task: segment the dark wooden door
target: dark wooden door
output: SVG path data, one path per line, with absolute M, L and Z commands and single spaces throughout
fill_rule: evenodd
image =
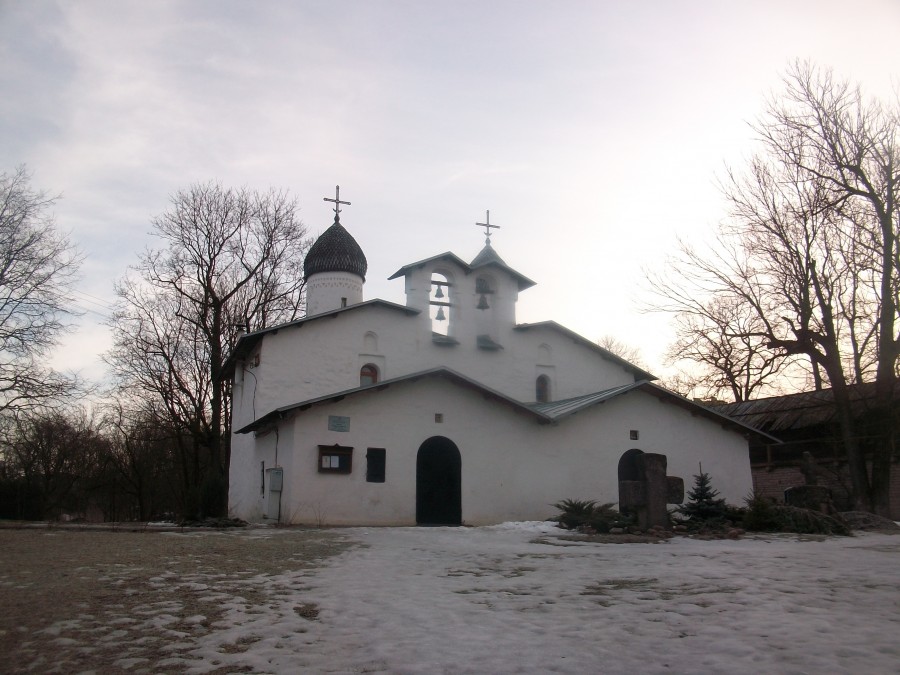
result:
M 416 479 L 416 523 L 426 525 L 458 525 L 462 524 L 461 511 L 461 456 L 456 444 L 444 437 L 437 436 L 428 439 L 420 447 L 417 454 Z

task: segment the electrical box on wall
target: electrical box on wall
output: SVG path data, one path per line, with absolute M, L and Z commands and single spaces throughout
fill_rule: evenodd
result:
M 277 468 L 268 469 L 267 472 L 269 475 L 269 492 L 281 492 L 283 488 L 283 469 L 279 467 Z

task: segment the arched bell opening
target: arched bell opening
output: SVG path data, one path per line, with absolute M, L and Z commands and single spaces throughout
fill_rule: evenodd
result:
M 429 314 L 431 321 L 431 328 L 433 333 L 444 336 L 449 336 L 452 317 L 451 288 L 451 282 L 448 276 L 438 271 L 431 274 L 431 285 L 429 295 Z

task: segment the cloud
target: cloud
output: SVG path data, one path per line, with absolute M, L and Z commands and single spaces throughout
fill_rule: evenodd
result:
M 739 165 L 752 137 L 747 126 L 790 58 L 809 56 L 884 94 L 900 65 L 894 33 L 900 22 L 900 5 L 889 0 L 862 0 L 851 13 L 835 0 L 730 4 L 670 2 L 633 3 L 409 2 L 287 2 L 86 0 L 77 2 L 0 3 L 0 164 L 8 168 L 26 161 L 35 174 L 34 185 L 64 194 L 56 209 L 58 223 L 88 254 L 83 290 L 112 301 L 111 285 L 152 241 L 150 219 L 167 209 L 169 194 L 196 181 L 218 180 L 227 185 L 288 188 L 300 197 L 303 217 L 313 234 L 329 226 L 331 214 L 322 200 L 339 182 L 352 202 L 346 222 L 365 249 L 372 268 L 366 294 L 402 299 L 402 291 L 382 280 L 401 265 L 447 249 L 472 257 L 484 242 L 473 225 L 489 209 L 503 227 L 493 242 L 505 259 L 541 284 L 521 297 L 521 311 L 557 320 L 590 337 L 616 332 L 609 323 L 632 322 L 632 309 L 615 298 L 617 288 L 638 286 L 641 267 L 660 264 L 660 253 L 674 234 L 707 229 L 723 212 L 713 185 L 724 159 Z M 85 325 L 89 339 L 70 352 L 93 364 L 89 349 L 104 329 Z M 607 312 L 586 309 L 584 302 L 611 302 Z

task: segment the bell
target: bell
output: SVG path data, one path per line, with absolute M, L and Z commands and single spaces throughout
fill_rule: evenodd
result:
M 442 321 L 446 320 L 446 319 L 443 308 L 441 305 L 439 308 L 435 318 L 438 321 Z
M 437 289 L 435 293 L 435 298 L 443 298 L 444 296 L 441 285 L 437 285 Z
M 480 299 L 477 305 L 477 309 L 481 310 L 485 310 L 489 308 L 488 302 L 487 302 L 485 294 L 481 294 Z

